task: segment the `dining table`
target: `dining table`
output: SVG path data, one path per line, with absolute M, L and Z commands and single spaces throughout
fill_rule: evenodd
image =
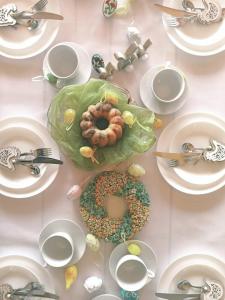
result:
M 185 75 L 187 85 L 185 105 L 175 113 L 166 116 L 156 115 L 163 121 L 163 127 L 156 130 L 157 138 L 166 126 L 177 117 L 188 113 L 201 112 L 211 113 L 225 119 L 225 52 L 210 56 L 196 56 L 186 53 L 175 47 L 166 34 L 162 21 L 162 15 L 153 4 L 162 2 L 158 0 L 133 0 L 129 11 L 126 15 L 116 16 L 105 18 L 102 13 L 103 0 L 60 0 L 61 14 L 65 17 L 60 26 L 59 31 L 53 44 L 69 41 L 82 45 L 87 51 L 91 57 L 95 54 L 100 54 L 106 62 L 113 61 L 113 54 L 117 51 L 123 51 L 128 47 L 127 30 L 129 26 L 137 27 L 143 40 L 151 38 L 152 44 L 148 51 L 148 59 L 138 61 L 131 72 L 122 71 L 114 74 L 112 82 L 128 90 L 133 100 L 139 105 L 143 106 L 139 91 L 141 78 L 148 69 L 166 62 L 170 62 L 181 70 Z M 157 257 L 157 271 L 156 278 L 140 292 L 141 300 L 155 299 L 155 294 L 160 276 L 167 265 L 179 257 L 194 253 L 203 253 L 215 256 L 225 262 L 225 223 L 224 219 L 225 203 L 225 189 L 223 188 L 209 194 L 197 195 L 190 195 L 174 189 L 163 179 L 158 169 L 156 159 L 152 153 L 154 147 L 142 155 L 136 156 L 128 161 L 142 164 L 145 168 L 146 174 L 142 179 L 150 196 L 150 217 L 148 222 L 139 234 L 135 238 L 143 241 L 151 246 Z M 15 199 L 0 195 L 0 256 L 11 255 L 25 255 L 44 265 L 38 246 L 38 240 L 41 228 L 54 219 L 67 219 L 75 221 L 87 234 L 88 230 L 82 222 L 79 209 L 79 200 L 69 200 L 66 195 L 71 186 L 78 184 L 97 172 L 79 170 L 69 158 L 61 153 L 64 164 L 60 167 L 58 175 L 50 187 L 38 195 L 25 199 Z M 58 90 L 46 81 L 32 81 L 32 78 L 42 74 L 42 63 L 47 50 L 36 56 L 25 59 L 11 59 L 0 55 L 0 120 L 8 117 L 23 116 L 34 118 L 46 126 L 48 108 Z M 103 279 L 103 292 L 119 295 L 119 288 L 110 275 L 108 264 L 110 254 L 114 246 L 109 243 L 101 241 L 100 252 L 94 252 L 88 248 L 81 260 L 77 263 L 78 271 L 78 278 L 68 291 L 65 287 L 64 270 L 45 266 L 49 271 L 53 279 L 57 293 L 62 300 L 76 299 L 87 300 L 92 298 L 83 285 L 86 278 L 93 276 L 97 276 Z M 93 71 L 91 77 L 97 77 L 97 73 Z

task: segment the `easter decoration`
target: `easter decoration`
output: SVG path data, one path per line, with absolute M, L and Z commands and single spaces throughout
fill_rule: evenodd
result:
M 137 293 L 139 292 L 134 292 L 123 290 L 125 289 L 120 289 L 120 295 L 122 299 L 123 300 L 139 300 L 140 298 L 139 294 Z
M 126 91 L 119 87 L 108 82 L 101 80 L 92 79 L 84 85 L 73 85 L 65 87 L 56 95 L 51 104 L 48 113 L 48 124 L 51 135 L 60 146 L 62 151 L 67 154 L 78 167 L 88 170 L 93 170 L 107 166 L 111 166 L 119 163 L 133 156 L 147 151 L 152 147 L 155 142 L 154 126 L 156 121 L 154 113 L 145 108 L 140 107 L 129 103 L 130 99 L 130 95 Z
M 65 275 L 66 289 L 69 289 L 72 285 L 77 279 L 78 275 L 78 270 L 76 266 L 74 264 L 73 266 L 67 267 L 65 271 Z
M 134 243 L 129 244 L 127 247 L 127 251 L 128 249 L 129 254 L 133 255 L 138 256 L 141 254 L 141 248 L 139 247 L 140 246 Z
M 88 277 L 85 281 L 84 284 L 84 288 L 90 293 L 92 293 L 98 291 L 102 286 L 102 284 L 103 282 L 101 278 L 94 276 L 90 276 L 92 277 Z
M 92 251 L 97 252 L 99 251 L 100 247 L 100 243 L 98 239 L 92 234 L 87 234 L 86 239 L 86 243 L 87 245 Z
M 141 230 L 148 220 L 149 214 L 150 199 L 144 185 L 138 178 L 131 175 L 127 172 L 115 171 L 104 171 L 93 178 L 87 185 L 80 198 L 80 209 L 81 215 L 91 234 L 92 234 L 97 238 L 117 244 L 128 240 Z M 127 209 L 121 218 L 109 216 L 105 204 L 106 197 L 111 197 L 116 196 L 122 199 L 127 204 Z M 133 249 L 131 251 L 139 254 L 140 250 L 133 245 Z

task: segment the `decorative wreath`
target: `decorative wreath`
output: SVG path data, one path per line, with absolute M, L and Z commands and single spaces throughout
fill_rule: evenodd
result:
M 96 176 L 86 187 L 80 198 L 80 211 L 83 219 L 92 234 L 93 234 L 97 237 L 116 244 L 122 242 L 131 238 L 142 229 L 148 219 L 150 202 L 149 196 L 143 184 L 136 178 L 125 172 L 109 171 L 105 171 Z M 104 205 L 105 197 L 110 195 L 113 195 L 118 197 L 122 197 L 127 204 L 128 210 L 122 218 L 113 218 L 108 216 L 106 209 Z

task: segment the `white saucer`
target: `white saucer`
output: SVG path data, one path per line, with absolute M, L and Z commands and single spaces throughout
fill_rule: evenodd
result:
M 25 117 L 15 117 L 6 119 L 0 121 L 0 147 L 12 146 L 16 146 L 24 152 L 43 147 L 47 147 L 52 149 L 52 157 L 59 159 L 59 152 L 56 144 L 51 137 L 47 129 L 42 124 L 35 120 Z M 48 188 L 57 176 L 59 165 L 43 164 L 40 166 L 41 174 L 37 177 L 31 175 L 29 168 L 22 166 L 17 166 L 16 170 L 13 172 L 1 166 L 0 175 L 0 194 L 14 198 L 24 198 L 31 197 L 40 193 L 47 188 Z
M 203 254 L 194 254 L 186 256 L 180 258 L 170 264 L 163 273 L 160 278 L 157 291 L 168 293 L 166 292 L 177 293 L 182 291 L 177 288 L 177 284 L 179 281 L 186 280 L 190 281 L 193 285 L 200 286 L 204 284 L 204 279 L 215 281 L 221 284 L 224 289 L 225 287 L 225 264 L 221 261 L 215 257 Z M 197 292 L 196 290 L 189 289 L 189 293 Z
M 65 42 L 64 44 L 72 46 L 76 51 L 78 55 L 79 59 L 79 64 L 78 66 L 79 70 L 76 76 L 72 79 L 67 81 L 66 85 L 70 85 L 74 84 L 78 85 L 79 84 L 83 84 L 87 82 L 89 80 L 91 73 L 92 70 L 91 59 L 89 55 L 85 49 L 80 45 L 75 43 L 69 42 Z M 46 55 L 43 62 L 43 74 L 46 79 L 47 77 L 47 76 L 50 72 L 48 68 L 47 61 L 47 55 Z
M 156 113 L 161 115 L 165 115 L 174 113 L 181 108 L 184 104 L 186 99 L 185 98 L 185 94 L 178 100 L 177 101 L 165 104 L 161 103 L 155 99 L 152 93 L 151 87 L 151 83 L 153 78 L 157 72 L 161 69 L 165 69 L 165 65 L 161 65 L 152 68 L 145 73 L 142 78 L 140 82 L 140 96 L 143 103 L 147 108 Z
M 23 287 L 30 282 L 38 282 L 43 285 L 47 292 L 55 293 L 55 291 L 51 276 L 46 269 L 35 261 L 29 258 L 21 256 L 16 256 L 11 256 L 0 257 L 0 280 L 1 284 L 6 283 L 10 284 L 14 288 L 19 288 Z
M 100 295 L 94 298 L 91 299 L 93 300 L 120 300 L 122 299 L 114 295 L 108 294 L 102 294 L 104 295 Z
M 203 56 L 207 56 L 214 55 L 221 52 L 225 50 L 225 18 L 220 22 L 215 23 L 207 25 L 203 25 L 195 23 L 193 24 L 186 24 L 185 26 L 177 27 L 168 27 L 166 23 L 166 18 L 171 18 L 167 14 L 163 14 L 163 24 L 165 29 L 168 36 L 175 46 L 187 53 L 192 55 Z M 163 5 L 179 9 L 183 9 L 181 1 L 168 0 L 164 0 Z M 194 4 L 198 7 L 203 7 L 202 1 L 198 0 L 193 0 Z M 222 7 L 224 7 L 224 0 L 219 0 Z
M 39 26 L 36 30 L 30 31 L 24 26 L 19 26 L 16 30 L 10 26 L 3 28 L 1 26 L 0 45 L 0 55 L 10 58 L 17 59 L 23 59 L 27 58 L 32 57 L 39 54 L 49 47 L 56 37 L 57 34 L 62 21 L 50 20 L 42 20 Z M 48 3 L 45 9 L 50 12 L 61 14 L 60 5 L 60 0 L 48 0 Z M 17 5 L 17 9 L 20 11 L 32 6 L 35 1 L 29 0 L 14 0 L 13 3 Z M 0 0 L 0 7 L 6 4 L 11 3 L 7 0 Z
M 70 220 L 54 220 L 45 226 L 42 230 L 40 234 L 39 241 L 39 247 L 41 248 L 44 241 L 51 235 L 58 232 L 64 232 L 68 234 L 71 238 L 73 242 L 74 250 L 74 254 L 69 264 L 67 265 L 72 265 L 78 262 L 82 257 L 83 256 L 86 249 L 86 240 L 85 235 L 82 229 L 77 224 Z
M 121 258 L 129 253 L 126 247 L 130 244 L 137 244 L 141 249 L 141 253 L 139 257 L 143 260 L 147 268 L 151 270 L 152 272 L 156 274 L 157 263 L 156 256 L 154 252 L 150 246 L 143 242 L 138 240 L 130 240 L 125 243 L 122 243 L 115 247 L 110 256 L 109 261 L 109 268 L 111 275 L 112 276 L 114 280 L 116 280 L 116 276 L 115 276 L 117 264 Z
M 157 145 L 157 151 L 168 152 L 181 152 L 180 146 L 185 142 L 191 142 L 197 147 L 205 147 L 209 146 L 209 138 L 212 137 L 221 142 L 225 142 L 225 122 L 216 116 L 206 113 L 194 113 L 190 114 L 184 115 L 172 121 L 163 131 L 159 138 Z M 172 168 L 167 165 L 167 160 L 161 158 L 157 158 L 158 167 L 163 177 L 171 186 L 180 191 L 190 194 L 206 194 L 217 190 L 225 185 L 225 162 L 220 162 L 216 163 L 204 161 L 200 161 L 195 165 L 191 165 L 187 164 L 176 168 Z

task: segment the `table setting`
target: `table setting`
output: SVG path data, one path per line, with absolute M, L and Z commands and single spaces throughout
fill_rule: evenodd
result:
M 224 217 L 225 133 L 223 91 L 225 43 L 223 30 L 225 4 L 220 0 L 98 0 L 94 1 L 66 0 L 12 1 L 0 0 L 0 181 L 1 244 L 0 249 L 0 299 L 24 300 L 29 299 L 139 300 L 143 299 L 194 300 L 219 300 L 225 297 Z

